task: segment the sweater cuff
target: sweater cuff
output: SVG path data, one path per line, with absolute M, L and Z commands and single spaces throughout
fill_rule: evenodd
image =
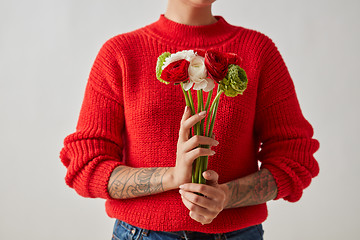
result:
M 281 198 L 285 198 L 291 194 L 292 192 L 292 180 L 287 173 L 280 169 L 270 164 L 263 164 L 261 167 L 261 169 L 265 168 L 269 170 L 273 177 L 276 183 L 277 187 L 277 195 L 275 199 L 273 200 L 277 200 Z
M 123 165 L 121 162 L 108 160 L 107 161 L 103 161 L 97 164 L 91 172 L 90 170 L 90 176 L 88 177 L 88 181 L 87 190 L 89 197 L 94 198 L 112 199 L 111 198 L 110 194 L 109 196 L 108 187 L 108 183 L 111 175 L 115 168 L 121 165 Z M 74 179 L 74 181 L 75 189 L 79 189 L 80 189 L 83 184 L 84 179 L 83 181 L 82 177 L 79 177 Z M 77 188 L 76 185 L 80 186 Z

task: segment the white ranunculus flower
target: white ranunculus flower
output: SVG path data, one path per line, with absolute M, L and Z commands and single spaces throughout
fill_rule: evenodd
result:
M 209 78 L 207 78 L 206 81 L 207 81 L 207 85 L 203 90 L 203 91 L 208 92 L 212 90 L 215 86 L 215 81 L 213 79 Z
M 206 88 L 208 83 L 206 79 L 201 79 L 201 81 L 194 84 L 193 90 L 194 88 L 194 90 L 198 90 L 205 89 Z
M 178 61 L 184 59 L 188 61 L 189 61 L 195 56 L 195 52 L 192 50 L 184 50 L 176 53 L 172 54 L 167 58 L 166 58 L 162 67 L 162 70 L 164 70 L 170 63 Z
M 197 56 L 193 56 L 190 60 L 190 63 L 188 71 L 189 75 L 189 81 L 183 84 L 184 91 L 188 91 L 194 85 L 193 89 L 195 90 L 199 90 L 203 89 L 205 92 L 209 92 L 211 90 L 215 87 L 214 80 L 207 78 L 207 73 L 204 61 L 204 57 L 203 57 L 196 55 Z
M 210 78 L 207 78 L 202 81 L 198 83 L 195 83 L 189 80 L 189 81 L 183 83 L 183 87 L 185 91 L 189 91 L 194 84 L 194 90 L 199 90 L 203 89 L 203 91 L 208 92 L 212 90 L 215 86 L 215 82 L 214 80 Z
M 198 56 L 193 56 L 195 57 L 191 58 L 189 67 L 188 71 L 190 80 L 191 81 L 195 83 L 199 83 L 203 81 L 207 76 L 207 73 L 204 61 L 205 60 L 204 57 Z
M 184 90 L 186 91 L 190 90 L 193 85 L 193 82 L 189 81 L 185 82 L 184 81 L 183 86 Z

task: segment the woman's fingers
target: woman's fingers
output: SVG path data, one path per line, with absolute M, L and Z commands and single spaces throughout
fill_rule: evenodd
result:
M 183 141 L 182 139 L 187 136 L 189 136 L 190 128 L 189 129 L 185 129 L 183 126 L 186 120 L 191 116 L 191 112 L 189 107 L 187 106 L 185 106 L 185 110 L 183 114 L 182 118 L 180 122 L 179 139 L 179 140 Z
M 191 115 L 189 107 L 184 108 L 186 109 L 183 115 L 181 122 L 179 133 L 179 141 L 184 142 L 188 140 L 189 138 L 189 136 L 190 128 L 194 126 L 196 123 L 201 121 L 206 115 L 206 111 L 203 111 L 192 116 Z
M 189 140 L 184 143 L 183 149 L 186 153 L 187 152 L 199 146 L 199 145 L 203 145 L 216 146 L 220 143 L 219 142 L 212 138 L 204 136 L 196 135 L 192 137 Z
M 187 106 L 185 106 L 185 109 L 181 120 L 181 124 L 183 122 L 191 116 L 190 108 Z
M 185 153 L 185 160 L 189 166 L 190 165 L 194 162 L 194 160 L 197 158 L 201 156 L 211 156 L 215 154 L 215 151 L 211 150 L 212 149 L 202 148 L 197 148 Z
M 204 184 L 188 183 L 180 186 L 183 191 L 200 193 L 207 197 L 208 198 L 213 200 L 217 200 L 222 197 L 218 190 L 213 186 L 211 186 Z
M 211 223 L 211 221 L 206 219 L 205 217 L 201 215 L 191 211 L 190 210 L 189 215 L 190 217 L 196 221 L 202 224 L 202 225 Z
M 201 207 L 205 209 L 209 209 L 214 206 L 213 201 L 206 197 L 202 196 L 199 195 L 192 192 L 187 191 L 180 189 L 180 191 L 181 197 L 186 199 L 194 205 L 193 207 L 197 206 Z M 194 211 L 195 209 L 188 208 L 190 209 L 188 210 Z
M 189 215 L 195 220 L 204 224 L 209 223 L 210 223 L 213 218 L 215 217 L 215 213 L 210 212 L 209 210 L 194 204 L 185 198 L 182 198 L 182 200 L 185 206 L 190 210 Z

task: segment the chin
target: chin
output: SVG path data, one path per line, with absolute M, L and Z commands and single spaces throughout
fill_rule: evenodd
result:
M 195 7 L 202 7 L 210 5 L 216 1 L 217 0 L 180 0 L 183 2 L 187 4 L 189 4 Z

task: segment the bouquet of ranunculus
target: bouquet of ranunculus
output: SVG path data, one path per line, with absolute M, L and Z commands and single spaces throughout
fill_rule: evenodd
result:
M 215 119 L 221 94 L 224 93 L 226 96 L 233 97 L 243 93 L 247 86 L 248 81 L 245 71 L 239 66 L 241 63 L 241 58 L 237 55 L 233 53 L 224 53 L 214 50 L 185 50 L 172 54 L 166 51 L 158 57 L 156 69 L 156 76 L 159 81 L 167 84 L 171 83 L 176 84 L 180 84 L 185 98 L 186 104 L 191 110 L 192 114 L 196 114 L 191 91 L 192 88 L 197 91 L 197 112 L 207 111 L 206 129 L 204 125 L 205 119 L 194 126 L 194 134 L 208 137 L 212 136 Z M 207 168 L 208 160 L 208 156 L 202 156 L 194 161 L 192 176 L 192 183 L 207 183 L 202 174 Z M 210 103 L 215 85 L 218 84 L 217 93 L 211 104 Z M 209 92 L 205 106 L 204 107 L 203 91 Z M 210 146 L 200 146 L 207 148 Z M 191 129 L 190 135 L 193 133 Z

